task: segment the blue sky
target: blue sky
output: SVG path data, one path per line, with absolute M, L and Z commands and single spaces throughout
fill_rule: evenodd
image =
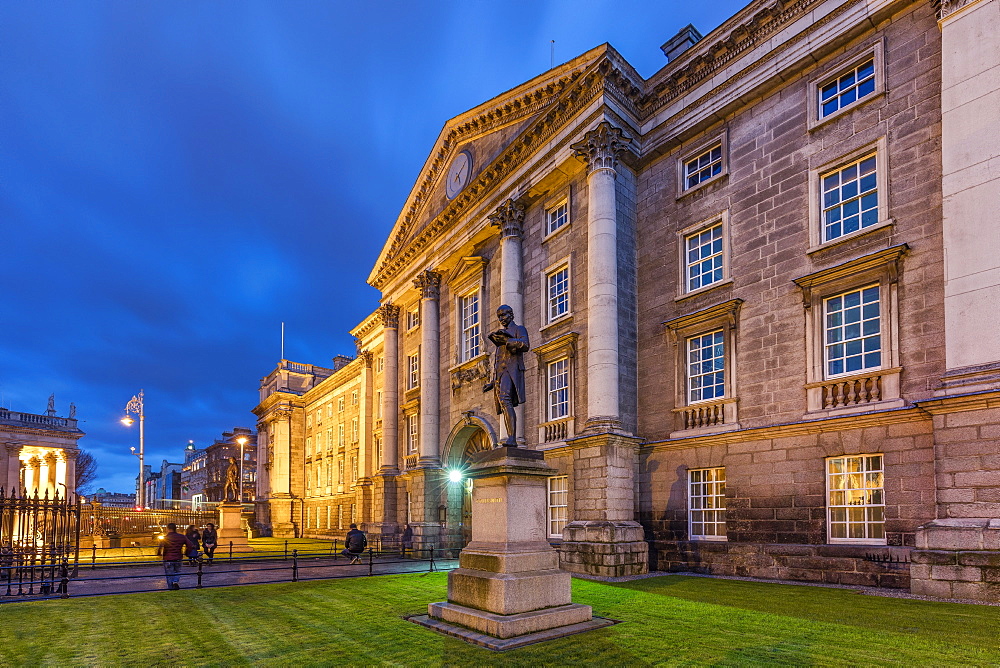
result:
M 335 354 L 354 354 L 349 330 L 377 306 L 378 293 L 363 283 L 444 121 L 548 69 L 553 38 L 557 64 L 608 41 L 647 78 L 666 63 L 658 47 L 689 22 L 706 34 L 742 7 L 744 2 L 656 2 L 589 0 L 570 2 L 163 2 L 111 0 L 103 2 L 11 2 L 0 4 L 0 375 L 0 407 L 40 414 L 52 392 L 60 415 L 74 402 L 86 436 L 79 443 L 99 459 L 99 486 L 130 492 L 138 467 L 128 450 L 138 436 L 118 423 L 127 400 L 142 387 L 146 392 L 147 462 L 179 461 L 188 438 L 203 446 L 234 426 L 253 426 L 258 382 L 279 360 L 280 322 L 286 322 L 286 358 L 325 365 Z

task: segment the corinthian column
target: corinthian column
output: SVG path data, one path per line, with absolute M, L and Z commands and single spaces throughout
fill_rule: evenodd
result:
M 516 323 L 524 325 L 523 302 L 523 261 L 522 254 L 524 206 L 512 199 L 508 199 L 487 219 L 500 230 L 501 238 L 500 302 L 511 307 Z M 519 443 L 525 443 L 524 429 L 523 403 L 515 408 L 516 418 L 516 438 Z M 507 437 L 503 420 L 500 426 L 501 440 Z M 491 314 L 484 314 L 486 322 L 492 322 Z
M 387 302 L 377 310 L 384 331 L 383 344 L 384 366 L 382 408 L 383 422 L 382 439 L 382 462 L 380 473 L 387 475 L 398 475 L 398 415 L 399 411 L 398 398 L 398 333 L 399 307 Z
M 619 397 L 618 329 L 617 212 L 615 181 L 618 156 L 630 141 L 620 130 L 603 120 L 595 129 L 585 134 L 584 140 L 571 146 L 576 156 L 586 160 L 588 167 L 587 327 L 587 419 L 585 430 L 592 432 L 617 430 L 621 428 Z
M 421 301 L 420 398 L 419 467 L 436 467 L 440 465 L 439 446 L 440 347 L 439 334 L 439 303 L 441 276 L 438 272 L 426 270 L 417 275 L 413 285 L 421 291 Z

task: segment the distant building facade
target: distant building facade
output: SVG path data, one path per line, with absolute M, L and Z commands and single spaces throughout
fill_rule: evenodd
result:
M 206 491 L 208 455 L 206 449 L 197 449 L 192 442 L 184 450 L 185 460 L 182 470 L 181 485 L 183 498 L 190 503 L 192 510 L 199 510 L 208 499 Z
M 148 473 L 145 482 L 146 486 L 145 499 L 147 507 L 155 509 L 177 509 L 185 506 L 182 496 L 182 474 L 183 464 L 170 462 L 162 460 L 159 470 Z
M 52 497 L 57 494 L 61 497 L 75 494 L 76 462 L 79 452 L 77 441 L 86 434 L 78 428 L 75 405 L 70 404 L 69 417 L 57 417 L 54 405 L 54 397 L 50 397 L 47 410 L 40 414 L 20 412 L 0 408 L 0 441 L 4 446 L 0 451 L 0 485 L 9 492 L 15 489 L 19 492 Z
M 87 500 L 93 503 L 99 503 L 103 506 L 107 507 L 124 508 L 134 508 L 136 501 L 134 494 L 109 492 L 102 488 L 98 488 Z
M 519 411 L 517 440 L 543 453 L 556 472 L 548 482 L 547 539 L 559 542 L 563 569 L 613 577 L 658 569 L 898 587 L 929 595 L 999 601 L 1000 441 L 1000 251 L 993 213 L 1000 208 L 1000 135 L 995 130 L 1000 44 L 1000 0 L 803 0 L 788 4 L 757 0 L 703 38 L 689 26 L 663 46 L 668 64 L 645 80 L 609 45 L 600 46 L 447 122 L 367 282 L 382 292 L 381 305 L 354 330 L 358 358 L 333 370 L 284 360 L 261 382 L 258 420 L 260 461 L 258 519 L 279 535 L 336 535 L 351 518 L 372 532 L 395 534 L 409 523 L 416 543 L 459 547 L 468 540 L 469 486 L 448 476 L 506 435 L 482 383 L 489 378 L 496 307 L 507 303 L 530 334 L 531 350 L 525 356 L 528 403 Z

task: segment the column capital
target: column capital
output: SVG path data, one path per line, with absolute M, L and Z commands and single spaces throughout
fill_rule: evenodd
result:
M 373 363 L 374 355 L 371 350 L 363 349 L 358 351 L 358 357 L 362 360 L 366 368 L 371 368 Z
M 501 237 L 507 237 L 512 236 L 522 240 L 523 236 L 523 223 L 525 215 L 525 206 L 511 198 L 509 198 L 499 206 L 494 213 L 488 216 L 488 220 L 501 231 Z
M 587 132 L 582 141 L 573 144 L 569 147 L 574 151 L 574 155 L 586 161 L 588 165 L 588 169 L 591 173 L 603 169 L 615 170 L 618 162 L 618 157 L 632 140 L 624 135 L 621 129 L 612 125 L 607 121 L 602 121 L 595 129 Z
M 420 290 L 422 299 L 438 299 L 440 295 L 441 273 L 429 269 L 420 272 L 413 281 L 413 286 Z
M 398 325 L 400 308 L 392 303 L 386 303 L 379 307 L 376 312 L 383 327 L 389 329 L 397 329 Z

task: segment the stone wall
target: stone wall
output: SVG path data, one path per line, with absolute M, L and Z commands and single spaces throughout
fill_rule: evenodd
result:
M 933 521 L 921 527 L 917 533 L 917 549 L 912 551 L 911 580 L 911 593 L 938 597 L 990 601 L 1000 601 L 1000 519 L 945 519 Z

